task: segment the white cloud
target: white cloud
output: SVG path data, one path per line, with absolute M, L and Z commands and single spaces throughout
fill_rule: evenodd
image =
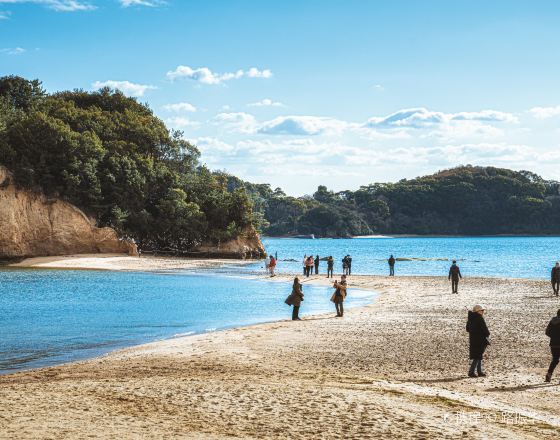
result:
M 381 92 L 385 90 L 385 88 L 380 84 L 375 84 L 372 88 L 376 91 Z
M 540 119 L 546 119 L 554 117 L 560 115 L 560 106 L 556 106 L 552 107 L 535 107 L 529 110 L 530 112 L 535 118 Z
M 167 3 L 165 1 L 161 0 L 119 0 L 120 4 L 124 7 L 139 6 L 155 7 L 159 6 L 164 5 Z
M 26 49 L 20 47 L 17 47 L 13 48 L 6 48 L 0 49 L 0 53 L 10 55 L 18 55 L 23 53 L 26 52 Z
M 195 106 L 187 102 L 181 102 L 179 103 L 167 104 L 163 106 L 163 110 L 164 109 L 171 112 L 196 112 L 197 110 Z
M 6 20 L 10 18 L 11 12 L 9 11 L 0 11 L 0 20 Z
M 284 107 L 284 104 L 281 103 L 268 98 L 265 98 L 261 100 L 253 103 L 248 104 L 248 106 L 253 107 Z
M 393 165 L 412 166 L 429 165 L 433 167 L 451 167 L 467 163 L 483 165 L 517 166 L 522 167 L 533 162 L 537 154 L 535 149 L 525 145 L 512 145 L 504 143 L 483 143 L 473 144 L 467 144 L 438 146 L 430 147 L 399 147 L 392 149 L 390 155 L 379 149 L 356 149 L 354 154 L 345 154 L 344 159 L 346 164 L 354 166 L 388 166 Z
M 269 121 L 265 122 L 258 128 L 257 132 L 261 134 L 282 135 L 317 135 L 327 133 L 339 133 L 351 125 L 346 122 L 331 118 L 311 116 L 281 116 Z
M 195 121 L 189 120 L 191 119 L 184 117 L 178 116 L 176 117 L 172 117 L 165 120 L 166 124 L 176 129 L 191 128 L 196 128 L 200 126 L 200 123 Z
M 67 12 L 84 11 L 93 10 L 97 8 L 93 5 L 89 3 L 79 0 L 0 0 L 0 4 L 10 4 L 29 3 L 42 5 L 50 9 L 61 12 Z
M 204 154 L 213 155 L 216 153 L 222 154 L 225 153 L 230 153 L 234 151 L 235 147 L 218 139 L 211 137 L 201 137 L 193 139 L 193 142 Z
M 251 67 L 246 73 L 245 71 L 245 75 L 251 78 L 265 78 L 267 79 L 272 77 L 272 73 L 269 69 L 259 70 L 259 69 L 255 67 Z
M 255 78 L 270 78 L 273 73 L 269 70 L 259 70 L 255 68 L 252 68 L 246 71 L 240 69 L 235 72 L 218 73 L 212 72 L 209 68 L 205 67 L 196 68 L 194 69 L 188 66 L 180 65 L 175 70 L 167 72 L 166 76 L 171 80 L 174 80 L 180 78 L 186 78 L 205 84 L 214 85 L 221 84 L 227 81 L 244 77 Z
M 514 123 L 518 122 L 518 118 L 514 114 L 491 110 L 484 110 L 476 112 L 445 113 L 443 112 L 431 111 L 425 108 L 412 108 L 408 109 L 402 109 L 387 116 L 370 118 L 365 125 L 371 128 L 400 128 L 404 127 L 413 128 L 426 128 L 441 124 L 447 124 L 454 121 L 502 122 L 510 123 Z
M 108 87 L 113 89 L 117 89 L 123 92 L 125 95 L 135 97 L 140 97 L 144 95 L 146 91 L 152 89 L 156 89 L 155 86 L 139 84 L 126 81 L 122 81 L 108 80 L 103 82 L 97 81 L 91 85 L 94 90 L 97 90 L 104 87 Z
M 242 133 L 249 134 L 254 132 L 256 128 L 256 121 L 253 115 L 247 113 L 241 112 L 223 112 L 216 115 L 213 119 L 214 124 L 221 125 L 230 130 L 236 132 Z

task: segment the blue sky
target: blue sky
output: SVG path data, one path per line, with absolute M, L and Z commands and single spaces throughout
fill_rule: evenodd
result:
M 336 190 L 352 189 L 368 183 L 414 177 L 461 164 L 490 165 L 535 171 L 547 178 L 560 179 L 560 126 L 560 2 L 552 1 L 301 1 L 57 0 L 0 0 L 0 73 L 41 79 L 48 91 L 111 85 L 149 104 L 168 125 L 181 130 L 203 153 L 202 160 L 214 169 L 224 169 L 253 182 L 268 182 L 296 195 L 312 193 L 320 183 Z

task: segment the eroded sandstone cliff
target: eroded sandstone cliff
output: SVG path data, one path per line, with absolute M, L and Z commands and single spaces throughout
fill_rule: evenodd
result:
M 135 244 L 124 240 L 120 240 L 114 230 L 108 227 L 98 228 L 93 223 L 83 212 L 71 204 L 58 199 L 50 199 L 43 195 L 19 189 L 12 184 L 10 172 L 4 167 L 0 166 L 0 258 L 15 258 L 37 256 L 62 255 L 84 253 L 125 253 L 133 255 L 137 253 Z
M 210 243 L 201 245 L 195 250 L 205 257 L 224 258 L 257 259 L 265 257 L 265 250 L 258 234 L 254 228 L 251 227 L 246 229 L 243 233 L 236 238 L 225 242 L 216 244 Z

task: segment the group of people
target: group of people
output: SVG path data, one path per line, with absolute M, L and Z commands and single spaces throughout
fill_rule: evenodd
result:
M 486 377 L 482 364 L 483 355 L 486 349 L 490 344 L 490 332 L 484 319 L 485 308 L 481 305 L 477 305 L 469 312 L 466 326 L 466 330 L 469 334 L 469 358 L 471 362 L 468 374 L 469 377 Z M 555 369 L 560 362 L 560 308 L 556 316 L 552 318 L 546 328 L 545 333 L 550 339 L 550 347 L 552 359 L 545 377 L 545 382 L 550 382 Z
M 285 301 L 285 303 L 292 307 L 292 320 L 301 320 L 299 313 L 301 303 L 304 299 L 303 287 L 298 277 L 295 277 L 293 282 L 292 291 Z M 335 289 L 330 299 L 335 304 L 336 314 L 337 317 L 343 317 L 344 309 L 343 304 L 347 295 L 347 284 L 346 275 L 342 275 L 339 283 L 338 279 L 334 281 L 333 286 Z
M 307 277 L 313 274 L 318 275 L 319 273 L 320 261 L 325 261 L 327 265 L 327 278 L 332 278 L 334 270 L 334 260 L 332 256 L 325 257 L 321 258 L 318 254 L 314 258 L 311 254 L 310 256 L 304 255 L 303 262 L 303 275 Z

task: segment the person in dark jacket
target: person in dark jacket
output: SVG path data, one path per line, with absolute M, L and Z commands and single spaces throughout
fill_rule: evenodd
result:
M 343 274 L 346 275 L 348 274 L 348 265 L 347 256 L 344 256 L 342 260 L 342 264 Z
M 351 275 L 352 265 L 352 257 L 349 255 L 346 256 L 347 261 L 348 275 Z
M 388 260 L 389 267 L 390 271 L 390 275 L 388 276 L 394 276 L 394 271 L 395 261 L 396 261 L 393 255 L 391 255 Z
M 290 295 L 286 298 L 285 303 L 293 307 L 292 316 L 292 320 L 302 320 L 299 317 L 299 311 L 301 303 L 304 299 L 304 295 L 302 290 L 302 286 L 299 281 L 299 277 L 295 277 L 293 284 L 292 291 Z
M 331 301 L 335 303 L 336 313 L 337 311 L 337 317 L 343 317 L 344 310 L 343 309 L 343 303 L 347 295 L 347 286 L 346 275 L 342 275 L 340 283 L 336 279 L 333 286 L 336 289 L 331 298 Z
M 333 276 L 334 264 L 334 260 L 332 256 L 329 256 L 327 260 L 327 278 L 332 278 Z
M 559 295 L 560 283 L 560 262 L 556 262 L 555 266 L 552 268 L 551 275 L 551 282 L 553 290 L 554 295 L 558 296 Z
M 550 339 L 550 347 L 552 356 L 552 360 L 545 378 L 545 382 L 550 382 L 553 373 L 556 367 L 560 361 L 560 310 L 557 310 L 557 316 L 552 318 L 547 327 L 545 333 Z
M 448 279 L 451 280 L 452 286 L 452 293 L 458 293 L 458 287 L 459 279 L 463 277 L 462 276 L 459 268 L 456 263 L 456 260 L 453 260 L 452 265 L 449 270 L 449 272 Z
M 484 307 L 480 305 L 475 305 L 472 311 L 468 311 L 468 318 L 466 326 L 466 330 L 469 334 L 469 358 L 472 360 L 468 375 L 470 377 L 483 377 L 487 375 L 483 372 L 482 364 L 483 355 L 489 343 L 489 339 L 490 333 L 485 322 L 483 315 L 485 311 Z M 474 373 L 476 368 L 477 374 Z
M 314 261 L 315 276 L 319 274 L 319 269 L 320 259 L 319 255 L 316 255 L 316 257 Z

